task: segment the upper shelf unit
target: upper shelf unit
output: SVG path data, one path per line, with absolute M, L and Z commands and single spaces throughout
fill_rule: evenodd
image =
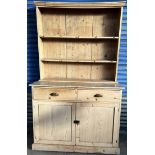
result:
M 52 6 L 54 4 L 52 3 L 48 6 L 38 6 L 36 10 L 37 12 L 38 43 L 39 52 L 40 78 L 42 80 L 58 79 L 75 80 L 102 81 L 106 80 L 111 81 L 116 81 L 117 77 L 117 72 L 118 60 L 120 41 L 120 26 L 122 14 L 122 6 L 114 6 L 106 3 L 106 6 L 95 4 L 99 6 L 98 8 L 93 5 L 88 7 L 84 7 L 84 3 L 80 4 L 83 6 L 81 6 L 74 4 L 74 7 L 71 7 L 66 4 L 62 7 L 56 6 L 58 7 Z
M 74 39 L 78 38 L 87 39 L 118 39 L 119 33 L 120 20 L 121 12 L 119 8 L 114 8 L 98 9 L 92 10 L 94 9 L 84 9 L 86 10 L 79 9 L 75 9 L 69 8 L 71 9 L 63 8 L 39 8 L 38 10 L 37 8 L 38 22 L 38 32 L 40 37 L 45 38 L 69 38 Z

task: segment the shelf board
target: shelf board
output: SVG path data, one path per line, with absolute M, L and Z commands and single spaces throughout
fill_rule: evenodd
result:
M 35 1 L 34 4 L 39 7 L 46 7 L 46 8 L 48 7 L 53 8 L 51 7 L 58 8 L 85 8 L 83 9 L 90 8 L 116 8 L 114 7 L 119 8 L 125 6 L 126 2 L 127 1 L 113 2 L 77 2 L 79 3 L 75 2 L 74 3 L 70 2 L 43 2 Z
M 73 63 L 115 63 L 118 61 L 108 60 L 63 60 L 51 59 L 47 59 L 45 58 L 40 60 L 43 62 L 60 62 Z
M 117 36 L 111 36 L 101 37 L 97 36 L 93 37 L 85 36 L 45 36 L 47 37 L 43 36 L 40 36 L 40 38 L 45 39 L 119 39 L 119 37 Z
M 62 79 L 54 78 L 44 78 L 46 79 L 42 79 L 38 81 L 44 81 L 57 82 L 68 83 L 72 82 L 73 83 L 80 83 L 78 82 L 83 83 L 119 83 L 115 81 L 106 80 L 102 80 L 88 79 L 90 80 L 86 79 L 72 79 L 60 78 Z
M 85 88 L 83 89 L 88 88 L 88 89 L 91 88 L 103 88 L 117 90 L 123 89 L 121 85 L 117 83 L 116 83 L 113 81 L 98 81 L 100 82 L 96 81 L 88 81 L 88 79 L 85 83 L 85 81 L 77 80 L 79 81 L 68 80 L 67 82 L 67 78 L 65 81 L 61 81 L 61 78 L 60 81 L 57 81 L 48 79 L 46 80 L 40 80 L 35 82 L 30 85 L 30 86 L 37 87 L 44 87 L 61 88 L 82 88 L 80 89 Z

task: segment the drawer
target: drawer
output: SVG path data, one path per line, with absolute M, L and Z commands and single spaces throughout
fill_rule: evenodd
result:
M 74 89 L 62 89 L 58 88 L 60 89 L 50 88 L 33 88 L 33 99 L 40 100 L 49 100 L 53 101 L 64 100 L 76 100 L 77 96 L 77 94 L 76 94 Z
M 91 89 L 93 90 L 78 90 L 78 101 L 89 101 L 89 102 L 93 101 L 97 101 L 112 102 L 119 102 L 121 98 L 121 91 L 107 90 L 95 89 Z

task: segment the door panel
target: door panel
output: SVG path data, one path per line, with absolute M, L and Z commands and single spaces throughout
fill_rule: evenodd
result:
M 96 107 L 95 103 L 77 103 L 76 114 L 76 119 L 81 121 L 80 122 L 79 125 L 75 125 L 77 126 L 76 137 L 76 143 L 77 145 L 94 146 L 103 146 L 112 147 L 113 143 L 113 135 L 114 123 L 115 107 L 107 104 L 97 104 L 97 106 Z
M 37 102 L 38 108 L 38 115 L 39 133 L 38 143 L 53 144 L 66 144 L 71 145 L 75 144 L 75 126 L 72 119 L 75 119 L 75 105 L 74 103 L 60 102 Z

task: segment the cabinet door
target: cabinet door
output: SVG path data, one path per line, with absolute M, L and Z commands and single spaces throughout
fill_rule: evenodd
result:
M 94 146 L 101 146 L 110 147 L 114 146 L 117 147 L 118 145 L 119 125 L 119 110 L 117 106 L 111 104 L 95 103 L 77 103 L 76 113 L 76 117 L 77 123 L 79 120 L 79 122 L 76 126 L 76 143 L 77 145 Z
M 59 144 L 74 145 L 75 143 L 75 125 L 73 122 L 73 121 L 75 118 L 75 105 L 74 103 L 62 102 L 53 102 L 37 101 L 33 101 L 33 108 L 34 136 L 34 141 L 35 143 L 52 144 Z

